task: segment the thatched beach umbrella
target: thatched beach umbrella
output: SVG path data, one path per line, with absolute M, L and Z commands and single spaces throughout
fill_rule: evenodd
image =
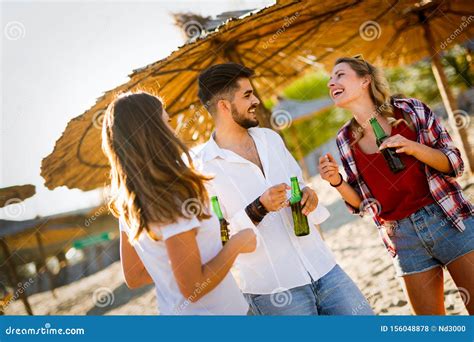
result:
M 3 188 L 0 189 L 0 208 L 9 205 L 18 203 L 26 199 L 32 197 L 36 193 L 35 186 L 30 184 L 20 185 Z
M 107 233 L 114 230 L 117 225 L 116 219 L 109 213 L 105 204 L 97 207 L 78 210 L 73 212 L 58 214 L 50 216 L 20 221 L 0 220 L 0 266 L 6 265 L 7 271 L 7 277 L 15 291 L 22 301 L 28 314 L 33 315 L 33 311 L 29 302 L 25 289 L 27 285 L 32 285 L 27 282 L 22 282 L 17 270 L 17 265 L 33 262 L 38 266 L 37 273 L 46 272 L 50 283 L 50 289 L 55 297 L 55 278 L 46 266 L 47 257 L 56 256 L 69 249 L 79 239 L 89 238 L 101 233 Z M 0 307 L 0 315 L 4 308 Z
M 425 6 L 416 1 L 399 1 L 381 2 L 373 0 L 359 1 L 324 0 L 320 1 L 280 1 L 275 5 L 226 22 L 213 32 L 197 37 L 164 59 L 132 72 L 129 81 L 104 94 L 91 109 L 69 122 L 61 138 L 57 141 L 53 152 L 43 160 L 41 173 L 48 188 L 52 189 L 60 185 L 88 190 L 104 186 L 109 167 L 100 147 L 100 130 L 101 116 L 116 94 L 127 91 L 142 90 L 157 93 L 164 99 L 180 137 L 192 145 L 205 141 L 211 132 L 212 121 L 197 99 L 197 77 L 200 71 L 216 63 L 230 61 L 242 63 L 256 71 L 256 75 L 252 82 L 261 98 L 266 100 L 296 78 L 322 64 L 329 66 L 341 55 L 352 55 L 363 53 L 365 58 L 383 66 L 392 66 L 411 63 L 435 55 L 432 48 L 446 42 L 446 47 L 474 36 L 474 25 L 467 26 L 453 38 L 452 33 L 462 25 L 462 17 L 469 17 L 474 11 L 474 3 L 466 0 L 445 2 L 434 1 Z M 262 123 L 268 127 L 271 118 L 262 111 L 260 117 Z M 372 27 L 376 29 L 376 40 L 371 37 Z M 442 75 L 442 68 L 436 67 L 437 72 Z M 439 63 L 433 58 L 435 67 Z
M 28 198 L 34 196 L 35 192 L 35 186 L 30 184 L 25 185 L 21 185 L 8 187 L 0 189 L 0 208 L 19 203 Z M 15 265 L 14 265 L 10 251 L 6 242 L 1 232 L 5 229 L 0 225 L 0 246 L 4 256 L 10 275 L 13 284 L 20 284 Z M 33 315 L 32 310 L 26 295 L 23 291 L 19 291 L 19 295 L 24 304 L 28 314 Z M 4 305 L 6 303 L 2 303 L 0 310 L 0 314 L 3 315 Z
M 353 20 L 345 21 L 349 11 L 340 14 L 340 18 L 344 25 L 337 25 L 337 30 L 342 30 L 332 41 L 331 46 L 327 53 L 319 56 L 319 60 L 331 61 L 344 54 L 348 55 L 362 53 L 365 59 L 383 66 L 394 66 L 408 64 L 425 58 L 429 59 L 452 130 L 453 139 L 461 151 L 467 172 L 474 172 L 474 156 L 468 137 L 468 131 L 470 119 L 469 114 L 458 109 L 456 101 L 450 87 L 441 61 L 441 57 L 445 50 L 457 43 L 462 43 L 468 41 L 474 37 L 474 2 L 469 0 L 454 0 L 450 1 L 436 0 L 421 0 L 419 1 L 393 1 L 387 2 L 383 5 L 375 5 L 371 8 L 370 1 L 364 1 L 353 9 L 364 9 L 365 13 L 355 13 Z

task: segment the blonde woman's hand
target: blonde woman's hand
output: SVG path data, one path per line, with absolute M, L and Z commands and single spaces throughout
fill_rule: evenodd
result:
M 325 180 L 331 184 L 337 184 L 341 181 L 341 177 L 339 173 L 339 167 L 337 163 L 331 154 L 327 152 L 327 154 L 319 158 L 319 168 L 320 174 L 322 179 Z
M 399 134 L 394 135 L 388 138 L 380 145 L 379 150 L 386 148 L 395 148 L 396 153 L 404 153 L 408 155 L 415 155 L 417 151 L 420 144 L 415 141 L 410 140 Z

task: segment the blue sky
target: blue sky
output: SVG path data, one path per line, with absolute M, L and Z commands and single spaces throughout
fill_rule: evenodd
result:
M 190 11 L 206 15 L 213 15 L 230 10 L 259 8 L 273 3 L 273 1 L 174 1 L 57 1 L 53 2 L 29 1 L 1 2 L 2 44 L 1 48 L 0 187 L 31 183 L 37 186 L 37 195 L 15 208 L 0 209 L 0 217 L 18 220 L 88 207 L 98 204 L 101 198 L 99 191 L 85 192 L 60 187 L 51 192 L 44 188 L 40 168 L 42 158 L 51 153 L 55 142 L 60 136 L 69 120 L 89 109 L 103 92 L 127 81 L 127 75 L 134 69 L 164 58 L 183 43 L 183 38 L 178 28 L 174 26 L 170 13 L 175 12 Z

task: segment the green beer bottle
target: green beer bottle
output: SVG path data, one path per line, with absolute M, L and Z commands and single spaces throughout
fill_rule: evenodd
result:
M 300 189 L 297 177 L 290 177 L 291 187 L 291 195 L 290 202 L 292 214 L 294 225 L 294 231 L 296 236 L 304 236 L 309 234 L 310 232 L 308 223 L 307 216 L 302 213 L 301 198 L 302 200 L 302 193 Z
M 393 173 L 397 173 L 405 169 L 405 165 L 404 164 L 397 153 L 395 152 L 395 148 L 386 148 L 380 151 L 388 164 L 390 169 Z M 371 125 L 376 138 L 376 143 L 379 147 L 388 137 L 376 119 L 377 118 L 371 118 L 369 121 Z
M 216 216 L 218 217 L 220 225 L 220 230 L 222 245 L 224 245 L 229 239 L 229 234 L 228 223 L 223 216 L 218 200 L 217 196 L 212 196 L 211 199 L 212 209 Z

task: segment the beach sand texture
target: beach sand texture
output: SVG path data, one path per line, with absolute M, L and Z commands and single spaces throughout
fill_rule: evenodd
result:
M 365 295 L 377 315 L 411 315 L 410 309 L 392 264 L 391 258 L 385 250 L 374 225 L 370 218 L 361 218 L 350 215 L 335 191 L 317 176 L 313 180 L 313 186 L 317 191 L 322 203 L 328 207 L 332 217 L 322 225 L 325 240 L 333 251 L 339 264 L 353 279 Z M 36 315 L 154 315 L 158 313 L 153 285 L 130 291 L 124 283 L 119 261 L 104 269 L 104 270 L 71 284 L 56 289 L 57 299 L 49 292 L 39 293 L 28 298 Z M 467 313 L 459 293 L 448 273 L 445 271 L 445 306 L 449 315 L 466 315 Z M 6 315 L 22 315 L 26 313 L 20 300 L 7 306 Z M 470 195 L 474 189 L 470 188 Z

